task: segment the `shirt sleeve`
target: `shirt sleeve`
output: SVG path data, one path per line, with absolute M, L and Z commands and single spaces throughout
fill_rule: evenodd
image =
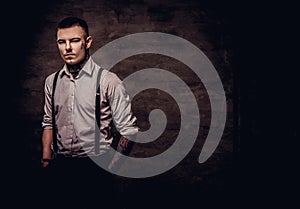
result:
M 132 113 L 130 97 L 129 96 L 122 81 L 114 74 L 110 72 L 108 88 L 108 94 L 109 96 L 113 120 L 115 126 L 121 135 L 126 138 L 131 140 L 135 140 L 134 139 L 138 131 L 137 121 L 136 117 Z
M 47 129 L 52 129 L 52 113 L 51 104 L 52 86 L 53 76 L 51 75 L 47 77 L 44 84 L 44 113 L 42 123 L 42 128 Z

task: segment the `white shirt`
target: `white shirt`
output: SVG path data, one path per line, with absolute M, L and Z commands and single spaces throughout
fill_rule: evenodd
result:
M 115 73 L 103 69 L 93 61 L 91 56 L 81 70 L 76 78 L 73 78 L 67 69 L 65 64 L 59 74 L 56 86 L 54 102 L 55 104 L 57 131 L 58 153 L 69 156 L 92 156 L 96 155 L 95 150 L 95 133 L 99 130 L 95 123 L 95 107 L 96 83 L 99 70 L 103 70 L 100 81 L 100 98 L 101 102 L 100 109 L 100 123 L 99 154 L 103 154 L 109 149 L 113 139 L 111 131 L 111 125 L 114 124 L 121 135 L 130 140 L 139 131 L 136 122 L 136 117 L 132 114 L 131 107 L 131 101 L 122 82 Z M 52 128 L 52 119 L 51 100 L 54 72 L 46 78 L 44 88 L 45 97 L 44 114 L 42 124 L 42 128 Z

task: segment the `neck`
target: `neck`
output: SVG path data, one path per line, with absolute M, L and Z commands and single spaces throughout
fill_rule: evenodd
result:
M 89 54 L 87 52 L 86 55 L 84 59 L 78 63 L 74 65 L 68 65 L 67 63 L 67 68 L 70 73 L 78 74 L 79 72 L 83 67 L 89 58 Z M 75 77 L 74 74 L 73 76 Z

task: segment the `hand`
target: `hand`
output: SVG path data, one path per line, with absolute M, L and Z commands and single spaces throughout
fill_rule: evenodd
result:
M 108 169 L 111 170 L 116 170 L 118 166 L 119 167 L 120 166 L 120 162 L 118 161 L 120 161 L 121 153 L 117 152 L 116 152 L 113 157 L 109 165 L 108 164 Z
M 51 161 L 51 159 L 43 159 L 42 158 L 41 163 L 42 168 L 46 168 L 48 165 L 49 167 L 49 165 Z

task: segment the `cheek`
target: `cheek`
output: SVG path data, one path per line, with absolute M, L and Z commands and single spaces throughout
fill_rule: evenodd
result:
M 58 49 L 60 53 L 63 53 L 64 52 L 64 48 L 62 46 L 58 46 Z
M 85 49 L 86 44 L 84 43 L 82 43 L 81 46 L 81 50 L 84 49 Z

